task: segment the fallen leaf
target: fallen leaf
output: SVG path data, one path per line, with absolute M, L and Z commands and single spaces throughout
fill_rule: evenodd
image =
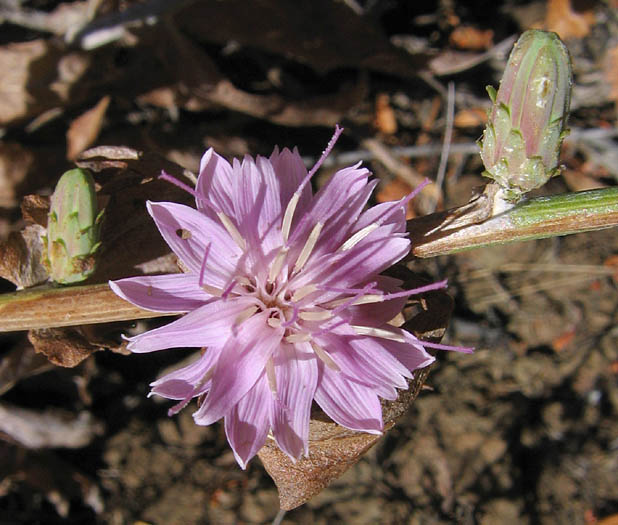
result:
M 113 336 L 114 330 L 108 335 L 109 325 L 105 324 L 99 325 L 85 325 L 78 327 L 53 328 L 32 330 L 28 331 L 28 338 L 37 353 L 45 355 L 50 362 L 58 366 L 71 368 L 76 366 L 96 351 L 108 349 L 114 352 L 124 354 L 130 353 L 126 350 L 127 341 L 119 341 Z
M 92 108 L 81 115 L 72 121 L 66 135 L 67 139 L 67 159 L 73 161 L 87 148 L 92 145 L 98 136 L 102 126 L 105 114 L 111 100 L 109 96 L 105 96 Z
M 588 35 L 595 20 L 594 10 L 590 7 L 578 11 L 574 10 L 570 0 L 548 0 L 545 21 L 546 29 L 557 33 L 561 39 L 566 40 L 573 38 L 581 38 Z
M 45 233 L 45 228 L 37 224 L 28 226 L 19 232 L 12 232 L 7 240 L 0 244 L 0 276 L 16 285 L 19 289 L 26 288 L 45 282 L 49 275 L 43 264 L 44 244 L 42 238 Z
M 493 46 L 493 39 L 494 33 L 492 29 L 481 30 L 471 26 L 460 25 L 453 30 L 449 37 L 449 40 L 452 45 L 461 49 L 474 50 L 487 50 Z

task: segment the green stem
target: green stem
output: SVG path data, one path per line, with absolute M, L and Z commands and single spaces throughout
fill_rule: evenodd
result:
M 469 205 L 459 208 L 426 216 L 408 223 L 413 246 L 412 251 L 413 256 L 424 258 L 453 253 L 475 248 L 596 230 L 618 225 L 618 187 L 608 188 L 536 198 L 522 202 L 509 209 L 486 220 L 476 220 L 475 217 L 488 216 L 478 211 L 493 203 L 486 201 L 475 206 Z

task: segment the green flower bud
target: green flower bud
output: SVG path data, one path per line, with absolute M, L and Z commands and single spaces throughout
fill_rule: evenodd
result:
M 94 253 L 100 245 L 99 234 L 102 212 L 97 215 L 97 203 L 93 178 L 87 170 L 74 169 L 63 173 L 51 197 L 47 236 L 47 257 L 46 264 L 49 270 L 51 280 L 63 284 L 70 284 L 85 280 L 95 269 Z
M 506 198 L 515 201 L 519 200 L 523 194 L 546 183 L 548 179 L 559 173 L 558 160 L 561 143 L 568 132 L 565 128 L 569 110 L 572 80 L 570 58 L 566 47 L 555 33 L 529 29 L 521 36 L 510 55 L 498 92 L 489 85 L 487 89 L 493 103 L 481 143 L 481 157 L 485 167 L 484 175 L 493 179 L 503 188 Z

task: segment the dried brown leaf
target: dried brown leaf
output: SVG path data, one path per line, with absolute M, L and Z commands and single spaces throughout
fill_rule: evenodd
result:
M 45 229 L 37 224 L 26 226 L 21 232 L 12 232 L 7 240 L 0 244 L 0 276 L 14 284 L 19 288 L 27 288 L 45 282 L 49 275 L 43 264 L 44 244 L 42 238 L 45 233 Z
M 27 195 L 22 199 L 21 208 L 22 216 L 26 222 L 37 224 L 45 228 L 47 227 L 47 220 L 50 204 L 50 200 L 48 196 L 34 195 Z
M 556 32 L 563 40 L 567 40 L 571 38 L 582 38 L 589 34 L 591 27 L 595 20 L 595 15 L 593 9 L 589 8 L 579 11 L 575 11 L 570 0 L 548 0 L 545 22 L 546 28 L 550 31 Z
M 73 120 L 67 132 L 67 159 L 74 160 L 87 148 L 92 145 L 98 136 L 102 126 L 105 114 L 111 100 L 109 96 L 105 96 L 92 108 Z
M 25 178 L 33 163 L 34 157 L 30 151 L 15 143 L 0 143 L 0 207 L 10 208 L 16 205 L 17 187 Z M 0 101 L 0 112 L 1 110 L 2 101 Z M 0 84 L 0 94 L 2 89 Z
M 75 367 L 94 352 L 105 349 L 127 355 L 126 341 L 119 342 L 115 338 L 108 335 L 109 325 L 103 324 L 101 325 L 85 325 L 78 327 L 55 328 L 32 330 L 28 332 L 28 337 L 36 352 L 45 355 L 50 362 L 58 366 L 67 367 Z
M 57 366 L 68 367 L 75 367 L 94 352 L 99 350 L 100 348 L 92 344 L 81 334 L 76 329 L 70 328 L 51 328 L 49 329 L 31 330 L 28 334 L 28 338 L 37 352 L 46 356 L 50 362 Z

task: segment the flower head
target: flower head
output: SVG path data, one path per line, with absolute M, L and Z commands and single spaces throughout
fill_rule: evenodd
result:
M 308 453 L 308 435 L 311 404 L 314 400 L 338 424 L 356 430 L 379 434 L 383 428 L 380 397 L 393 401 L 415 369 L 427 366 L 435 359 L 411 333 L 388 324 L 401 310 L 409 295 L 422 290 L 400 290 L 401 281 L 379 274 L 408 254 L 409 244 L 405 231 L 405 206 L 411 196 L 364 210 L 376 182 L 369 180 L 370 171 L 357 165 L 338 171 L 314 196 L 309 181 L 341 132 L 339 128 L 318 164 L 308 174 L 297 151 L 275 149 L 270 157 L 235 159 L 231 165 L 210 148 L 202 158 L 196 189 L 187 188 L 196 196 L 197 209 L 170 202 L 148 202 L 148 210 L 185 272 L 180 274 L 129 278 L 109 283 L 116 294 L 141 307 L 160 312 L 187 312 L 184 316 L 167 325 L 130 338 L 129 348 L 134 352 L 148 352 L 174 347 L 196 347 L 206 349 L 195 362 L 152 383 L 153 394 L 180 401 L 169 413 L 176 413 L 194 397 L 203 396 L 203 401 L 194 415 L 195 423 L 206 426 L 224 417 L 226 434 L 239 464 L 244 468 L 271 432 L 279 447 L 294 460 Z M 425 288 L 444 288 L 443 282 Z

